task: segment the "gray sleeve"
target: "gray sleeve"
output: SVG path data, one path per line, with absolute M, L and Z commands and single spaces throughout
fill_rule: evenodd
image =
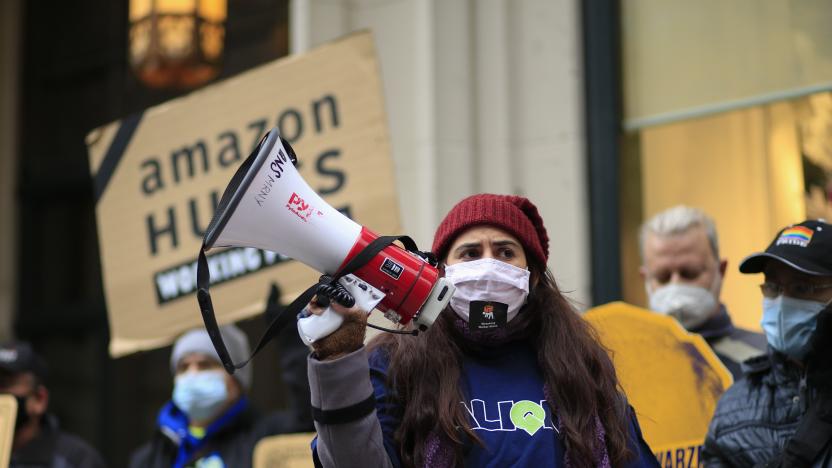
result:
M 318 456 L 324 467 L 342 468 L 355 467 L 393 467 L 384 447 L 382 430 L 375 409 L 359 419 L 339 424 L 325 424 L 315 421 L 315 425 L 318 436 L 317 448 Z M 360 404 L 372 396 L 374 392 L 370 377 L 369 366 L 366 352 L 363 347 L 352 353 L 331 361 L 320 361 L 310 355 L 308 359 L 308 373 L 312 406 L 325 412 L 347 408 Z

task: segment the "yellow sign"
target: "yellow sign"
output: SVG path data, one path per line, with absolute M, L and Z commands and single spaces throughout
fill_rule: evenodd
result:
M 297 152 L 301 177 L 333 207 L 380 234 L 398 234 L 398 209 L 380 79 L 371 34 L 361 32 L 299 56 L 290 56 L 98 129 L 88 135 L 90 163 L 96 187 L 99 246 L 111 334 L 110 353 L 114 356 L 165 345 L 186 329 L 203 325 L 196 300 L 196 260 L 202 238 L 222 192 L 234 173 L 269 128 L 276 126 Z M 271 283 L 277 283 L 288 301 L 318 280 L 319 272 L 272 252 L 239 248 L 210 252 L 213 300 L 220 324 L 231 322 L 262 312 Z
M 299 433 L 274 436 L 261 439 L 255 446 L 253 458 L 253 468 L 310 468 L 314 466 L 312 458 L 311 443 L 316 433 Z
M 718 400 L 722 394 L 732 383 L 731 375 L 701 336 L 687 332 L 672 318 L 654 313 L 625 303 L 615 302 L 591 309 L 584 316 L 596 329 L 603 344 L 611 353 L 619 379 L 630 403 L 635 409 L 645 438 L 664 467 L 697 466 L 707 430 Z
M 6 467 L 9 465 L 12 449 L 17 411 L 17 401 L 12 395 L 2 394 L 0 397 L 0 467 Z
M 704 438 L 690 441 L 676 442 L 666 446 L 658 446 L 650 445 L 659 463 L 662 468 L 697 468 L 704 465 L 704 461 L 702 458 L 702 453 Z

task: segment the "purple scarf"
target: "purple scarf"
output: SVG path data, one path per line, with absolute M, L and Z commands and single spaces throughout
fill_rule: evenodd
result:
M 469 331 L 467 322 L 455 315 L 454 321 L 454 327 L 461 336 L 464 343 L 476 347 L 491 347 L 503 345 L 527 337 L 528 333 L 529 314 L 521 313 L 505 327 L 500 329 L 484 331 Z M 423 449 L 424 467 L 429 468 L 452 468 L 452 462 L 454 454 L 454 448 L 451 441 L 436 431 L 432 431 L 428 436 Z M 606 447 L 605 429 L 600 419 L 596 414 L 595 419 L 595 434 L 593 448 L 594 466 L 602 468 L 612 468 Z M 553 400 L 547 385 L 543 385 L 544 395 L 550 405 Z M 562 427 L 560 419 L 552 407 L 554 414 L 557 431 L 559 435 Z M 567 449 L 564 458 L 564 465 L 568 468 L 573 466 Z

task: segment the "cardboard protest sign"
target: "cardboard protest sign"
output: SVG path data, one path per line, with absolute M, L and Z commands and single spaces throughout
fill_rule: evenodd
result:
M 625 303 L 617 302 L 590 309 L 584 316 L 598 332 L 602 342 L 611 352 L 619 379 L 630 403 L 635 409 L 645 439 L 654 451 L 662 466 L 676 467 L 687 466 L 700 466 L 700 457 L 708 426 L 719 398 L 732 383 L 732 376 L 701 336 L 687 332 L 673 318 L 657 314 Z
M 310 444 L 316 433 L 298 433 L 273 436 L 261 439 L 255 446 L 253 458 L 253 468 L 310 468 L 314 466 Z
M 12 450 L 12 445 L 14 436 L 17 411 L 17 401 L 14 396 L 8 394 L 0 395 L 0 467 L 8 467 Z
M 299 172 L 306 182 L 333 207 L 379 234 L 399 233 L 398 209 L 380 79 L 371 34 L 359 33 L 300 55 L 285 58 L 92 131 L 87 138 L 91 171 L 96 181 L 96 209 L 103 279 L 111 333 L 110 354 L 116 356 L 165 345 L 181 332 L 202 325 L 196 298 L 196 260 L 203 234 L 232 175 L 270 128 L 275 126 L 297 152 Z M 213 301 L 221 324 L 231 322 L 262 312 L 270 284 L 277 283 L 287 302 L 315 282 L 320 274 L 300 263 L 273 252 L 244 248 L 210 251 Z

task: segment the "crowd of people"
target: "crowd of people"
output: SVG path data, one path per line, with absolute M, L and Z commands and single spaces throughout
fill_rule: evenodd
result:
M 637 413 L 629 403 L 610 356 L 591 327 L 560 290 L 548 266 L 550 237 L 534 203 L 522 196 L 481 194 L 463 199 L 448 212 L 436 230 L 431 249 L 445 277 L 457 288 L 454 297 L 432 326 L 418 336 L 382 334 L 366 340 L 367 311 L 337 303 L 344 297 L 312 299 L 306 312 L 320 315 L 328 306 L 345 317 L 341 327 L 303 353 L 305 363 L 285 362 L 283 371 L 307 373 L 308 383 L 298 389 L 292 412 L 256 415 L 246 396 L 252 385 L 250 366 L 230 375 L 225 371 L 205 329 L 187 331 L 173 345 L 169 367 L 174 384 L 171 398 L 158 413 L 156 433 L 130 458 L 130 467 L 250 467 L 255 444 L 265 436 L 294 432 L 316 432 L 309 459 L 318 466 L 404 467 L 505 466 L 621 467 L 660 466 L 641 432 Z M 701 335 L 735 379 L 718 403 L 701 454 L 706 467 L 832 467 L 832 225 L 818 219 L 783 227 L 765 250 L 749 255 L 739 265 L 740 274 L 762 275 L 760 321 L 763 334 L 737 328 L 719 295 L 730 264 L 720 254 L 717 230 L 712 220 L 700 210 L 678 205 L 656 215 L 643 224 L 640 235 L 641 269 L 650 311 L 674 317 L 687 331 Z M 0 347 L 0 392 L 13 395 L 18 403 L 11 467 L 104 467 L 98 452 L 80 439 L 61 431 L 48 410 L 49 393 L 46 366 L 27 343 L 17 342 Z M 247 336 L 233 325 L 220 330 L 235 362 L 251 354 Z

